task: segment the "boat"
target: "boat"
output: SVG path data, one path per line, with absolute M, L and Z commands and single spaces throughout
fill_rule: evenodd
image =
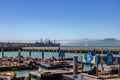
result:
M 55 43 L 55 41 L 53 42 L 50 40 L 45 40 L 45 41 L 44 43 L 41 39 L 41 42 L 35 42 L 34 47 L 59 47 L 60 45 L 60 43 Z

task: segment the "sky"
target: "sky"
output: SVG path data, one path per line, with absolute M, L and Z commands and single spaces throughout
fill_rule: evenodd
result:
M 64 39 L 96 39 L 113 38 L 120 39 L 120 0 L 0 0 L 0 40 L 38 40 L 42 38 L 45 39 L 53 39 L 57 40 Z

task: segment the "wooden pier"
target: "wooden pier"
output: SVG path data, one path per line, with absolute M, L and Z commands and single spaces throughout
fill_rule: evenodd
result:
M 98 53 L 103 53 L 103 54 L 110 51 L 111 52 L 115 52 L 113 53 L 118 54 L 120 52 L 120 48 L 86 48 L 88 47 L 84 48 L 72 47 L 24 47 L 23 46 L 22 51 L 30 51 L 37 52 L 35 51 L 40 52 L 59 52 L 59 50 L 63 50 L 67 53 L 86 53 L 86 52 L 94 50 Z
M 94 51 L 98 54 L 107 54 L 109 52 L 113 52 L 115 54 L 119 54 L 120 52 L 120 48 L 116 47 L 118 48 L 101 48 L 103 47 L 99 48 L 101 47 L 97 48 L 99 47 L 94 48 L 94 47 L 89 48 L 85 47 L 81 48 L 83 47 L 22 47 L 22 48 L 20 51 L 18 48 L 18 52 L 22 51 L 26 51 L 29 52 L 29 57 L 31 57 L 32 52 L 42 52 L 42 57 L 44 60 L 44 52 L 55 52 L 59 53 L 60 50 L 64 50 L 66 54 L 67 53 L 88 53 L 86 52 L 96 50 Z M 2 54 L 2 59 L 4 56 L 4 48 L 1 48 Z

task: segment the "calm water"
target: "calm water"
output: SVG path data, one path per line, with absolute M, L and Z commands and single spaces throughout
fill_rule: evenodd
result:
M 52 58 L 52 55 L 56 57 L 58 57 L 58 53 L 56 52 L 44 52 L 44 57 L 47 58 Z M 42 53 L 40 52 L 31 52 L 31 56 L 34 58 L 42 58 Z M 18 55 L 18 52 L 4 52 L 4 56 L 10 56 L 14 57 Z M 65 56 L 68 57 L 73 57 L 74 55 L 78 55 L 78 56 L 82 54 L 79 53 L 66 53 Z M 28 52 L 21 52 L 21 55 L 26 57 L 30 55 L 29 54 Z M 2 52 L 0 52 L 0 57 L 2 57 Z

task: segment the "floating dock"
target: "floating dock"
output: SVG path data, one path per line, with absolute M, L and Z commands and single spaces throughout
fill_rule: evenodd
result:
M 54 69 L 56 70 L 45 70 L 46 73 L 44 74 L 40 74 L 38 71 L 30 72 L 32 78 L 39 79 L 40 79 L 44 80 L 43 78 L 47 77 L 46 78 L 45 80 L 55 80 L 63 79 L 63 74 L 72 74 L 73 72 L 73 70 L 68 70 L 56 69 L 58 70 Z M 81 71 L 78 71 L 79 74 Z
M 73 62 L 68 61 L 70 62 L 65 61 L 67 62 L 62 62 L 54 61 L 52 62 L 47 63 L 41 62 L 40 65 L 41 67 L 49 69 L 53 69 L 62 68 L 66 67 L 71 68 L 73 67 Z

